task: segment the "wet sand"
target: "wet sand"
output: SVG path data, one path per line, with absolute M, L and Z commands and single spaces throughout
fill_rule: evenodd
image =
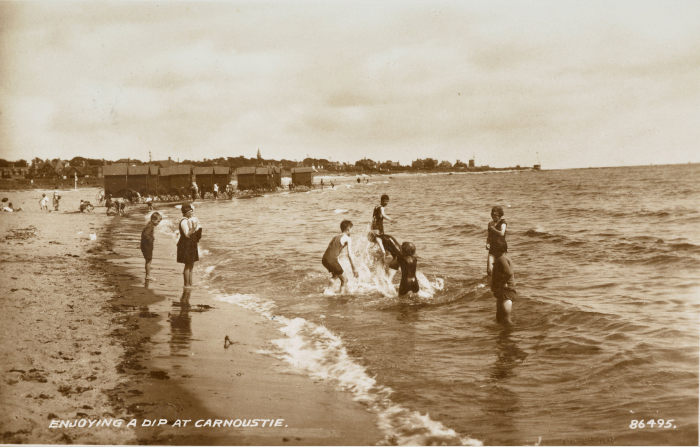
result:
M 125 219 L 106 215 L 103 207 L 90 214 L 75 213 L 79 199 L 93 200 L 95 190 L 62 191 L 61 208 L 70 212 L 39 212 L 40 191 L 6 192 L 2 195 L 25 211 L 0 215 L 0 251 L 3 265 L 0 281 L 4 299 L 0 301 L 0 355 L 2 392 L 0 396 L 0 427 L 4 443 L 238 445 L 242 444 L 297 445 L 373 444 L 384 441 L 373 415 L 332 383 L 311 379 L 265 353 L 271 339 L 282 337 L 274 324 L 246 310 L 214 301 L 206 290 L 196 288 L 189 293 L 182 291 L 181 267 L 173 259 L 158 255 L 161 244 L 174 244 L 173 240 L 158 234 L 152 275 L 157 279 L 148 283 L 143 280 L 143 262 L 138 246 L 145 210 L 133 208 Z M 101 420 L 124 419 L 122 427 L 49 428 L 52 421 Z M 217 419 L 245 425 L 258 418 L 257 427 L 211 427 Z M 160 427 L 144 426 L 144 421 L 163 420 Z M 137 427 L 125 427 L 130 420 L 136 420 Z M 96 233 L 96 241 L 90 241 L 89 233 Z M 270 420 L 283 420 L 272 427 Z M 227 335 L 232 343 L 223 344 Z M 179 419 L 181 426 L 172 426 Z

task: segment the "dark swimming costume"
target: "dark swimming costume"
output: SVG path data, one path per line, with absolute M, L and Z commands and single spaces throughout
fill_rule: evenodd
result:
M 415 275 L 417 264 L 416 258 L 412 256 L 407 256 L 399 255 L 398 261 L 402 271 L 402 276 L 399 288 L 399 295 L 405 295 L 410 291 L 416 293 L 419 291 L 419 285 Z
M 335 261 L 329 260 L 328 261 L 325 257 L 321 260 L 323 265 L 332 275 L 337 276 L 342 275 L 344 272 L 337 259 Z
M 371 229 L 374 230 L 378 230 L 380 234 L 384 234 L 382 209 L 382 205 L 375 207 L 373 213 L 373 217 Z
M 499 291 L 495 292 L 494 293 L 495 298 L 496 296 L 497 301 L 507 301 L 505 300 L 515 301 L 516 295 L 517 295 L 516 291 L 512 289 L 508 289 L 504 288 Z
M 489 253 L 493 255 L 500 253 L 507 252 L 508 248 L 505 236 L 505 234 L 502 236 L 498 234 L 494 233 L 488 229 L 487 243 L 490 244 Z M 495 229 L 500 231 L 503 224 L 507 224 L 506 219 L 501 219 L 498 223 L 498 225 L 494 225 Z
M 340 241 L 344 234 L 341 234 L 334 237 L 329 244 L 329 245 L 322 258 L 322 263 L 331 274 L 336 275 L 340 275 L 344 272 L 338 261 L 338 257 L 344 246 Z
M 180 232 L 180 237 L 177 243 L 177 253 L 176 260 L 178 263 L 189 264 L 194 264 L 194 262 L 199 260 L 198 251 L 198 242 L 201 238 L 201 228 L 196 231 L 190 238 L 186 237 L 182 230 L 181 225 L 178 225 Z

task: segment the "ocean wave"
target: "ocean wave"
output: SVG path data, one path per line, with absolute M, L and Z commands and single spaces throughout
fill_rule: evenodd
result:
M 341 339 L 322 325 L 318 325 L 303 318 L 289 318 L 274 315 L 275 306 L 273 302 L 253 295 L 234 294 L 214 296 L 214 300 L 235 304 L 255 312 L 268 319 L 275 317 L 274 321 L 282 326 L 278 330 L 287 336 L 281 339 L 271 340 L 272 348 L 260 352 L 278 358 L 316 378 L 333 380 L 340 388 L 351 393 L 356 401 L 363 403 L 371 412 L 377 415 L 379 428 L 386 434 L 383 445 L 483 445 L 480 441 L 460 434 L 425 415 L 393 402 L 390 396 L 393 392 L 390 388 L 378 384 L 375 379 L 369 376 L 365 368 L 354 361 L 349 355 Z

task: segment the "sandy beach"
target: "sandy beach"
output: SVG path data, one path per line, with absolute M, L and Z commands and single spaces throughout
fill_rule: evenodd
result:
M 371 412 L 329 382 L 296 373 L 284 363 L 264 353 L 271 339 L 281 337 L 275 327 L 258 315 L 236 306 L 218 306 L 199 289 L 183 294 L 181 268 L 173 259 L 154 258 L 155 281 L 145 284 L 138 243 L 146 210 L 132 207 L 127 218 L 108 216 L 100 206 L 91 215 L 77 212 L 79 199 L 91 200 L 97 191 L 88 189 L 62 192 L 60 212 L 39 211 L 40 191 L 7 191 L 2 194 L 23 212 L 0 214 L 0 249 L 3 264 L 0 282 L 2 288 L 0 345 L 1 381 L 0 429 L 4 443 L 61 444 L 177 444 L 204 445 L 276 444 L 305 445 L 374 444 L 384 441 Z M 173 240 L 156 240 L 156 249 Z M 233 342 L 224 344 L 225 336 Z

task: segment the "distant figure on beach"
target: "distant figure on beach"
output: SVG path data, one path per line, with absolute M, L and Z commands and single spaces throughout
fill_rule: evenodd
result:
M 153 211 L 154 207 L 153 206 L 153 200 L 149 195 L 146 199 L 146 203 L 148 207 L 148 211 Z
M 495 206 L 492 208 L 491 215 L 492 220 L 488 225 L 488 231 L 486 247 L 488 251 L 487 262 L 487 275 L 491 277 L 493 265 L 495 258 L 495 253 L 499 252 L 507 252 L 507 243 L 505 238 L 506 228 L 507 227 L 506 220 L 503 218 L 504 212 L 501 206 Z
M 374 208 L 371 227 L 372 230 L 378 230 L 380 234 L 384 234 L 384 229 L 383 222 L 384 224 L 384 219 L 393 220 L 386 215 L 384 208 L 388 205 L 389 201 L 389 196 L 385 194 L 381 196 L 380 205 Z
M 191 197 L 193 202 L 197 199 L 198 191 L 198 187 L 196 183 L 196 182 L 193 181 L 191 187 L 190 186 Z
M 511 318 L 512 304 L 515 299 L 516 295 L 513 266 L 512 262 L 508 254 L 504 251 L 496 251 L 492 274 L 491 289 L 497 301 L 497 313 L 496 317 L 498 323 L 507 326 L 512 324 Z
M 146 280 L 151 280 L 155 279 L 150 276 L 152 257 L 153 257 L 154 241 L 155 240 L 154 231 L 155 227 L 162 221 L 162 214 L 155 212 L 151 214 L 150 221 L 145 226 L 142 231 L 140 247 L 145 260 L 145 266 Z
M 340 225 L 341 234 L 334 237 L 329 244 L 323 256 L 322 261 L 323 266 L 327 269 L 332 276 L 329 283 L 329 287 L 333 287 L 335 279 L 340 279 L 340 285 L 339 294 L 347 293 L 347 278 L 344 273 L 342 266 L 338 263 L 338 257 L 345 247 L 347 247 L 348 255 L 354 276 L 358 275 L 355 267 L 354 256 L 352 252 L 351 230 L 353 226 L 352 222 L 348 220 L 343 220 Z
M 321 189 L 325 188 L 324 187 L 324 180 L 322 179 L 321 178 L 320 183 Z
M 92 212 L 94 208 L 89 201 L 86 201 L 80 200 L 79 210 L 82 214 L 86 211 L 88 212 Z
M 40 201 L 40 210 L 44 211 L 48 211 L 48 204 L 49 200 L 46 194 L 42 194 L 42 198 Z
M 217 183 L 214 183 L 213 186 L 213 194 L 216 201 L 218 198 L 219 187 Z
M 402 274 L 399 290 L 399 296 L 407 295 L 410 292 L 417 293 L 419 290 L 419 285 L 416 276 L 417 261 L 414 256 L 416 248 L 411 242 L 404 242 L 401 247 L 401 252 L 398 257 L 398 262 L 400 266 Z
M 335 182 L 331 181 L 330 180 L 331 188 L 334 189 L 334 183 Z
M 15 211 L 11 202 L 10 202 L 6 205 L 8 206 L 3 206 L 3 208 L 2 208 L 4 212 L 13 212 Z M 2 199 L 5 200 L 7 199 Z
M 111 195 L 112 194 L 107 194 L 105 199 L 106 213 L 109 214 L 111 208 L 113 207 L 117 208 L 116 210 L 118 213 L 118 208 L 116 207 Z
M 361 180 L 358 176 L 357 181 L 357 183 L 360 184 L 361 182 Z
M 194 215 L 194 207 L 190 204 L 184 204 L 181 209 L 184 218 L 180 222 L 179 227 L 180 237 L 177 244 L 177 262 L 184 264 L 183 276 L 185 288 L 192 288 L 192 273 L 195 262 L 199 260 L 198 249 L 198 243 L 201 238 L 202 228 L 198 220 Z
M 53 204 L 55 211 L 59 211 L 59 207 L 61 196 L 57 194 L 55 190 L 54 189 Z

